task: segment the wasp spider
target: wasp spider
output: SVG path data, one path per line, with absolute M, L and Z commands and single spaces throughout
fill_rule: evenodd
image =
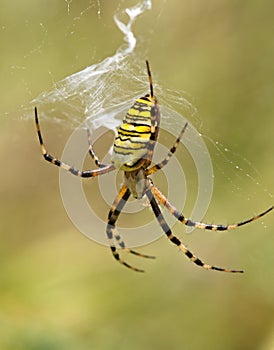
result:
M 109 212 L 106 232 L 109 242 L 111 251 L 113 256 L 118 262 L 134 271 L 143 272 L 143 270 L 130 265 L 120 257 L 117 247 L 124 251 L 146 258 L 155 258 L 152 256 L 144 255 L 131 249 L 127 248 L 125 243 L 121 237 L 116 231 L 115 226 L 117 220 L 130 195 L 137 199 L 147 196 L 154 214 L 162 229 L 169 240 L 179 248 L 186 256 L 189 259 L 197 265 L 207 270 L 214 270 L 233 273 L 242 273 L 243 270 L 228 269 L 215 266 L 205 263 L 188 250 L 181 240 L 174 235 L 164 218 L 156 199 L 179 221 L 183 224 L 187 226 L 214 231 L 224 231 L 231 230 L 249 223 L 258 219 L 271 211 L 273 206 L 261 213 L 247 220 L 242 221 L 238 223 L 229 225 L 221 225 L 207 224 L 193 221 L 187 218 L 171 204 L 168 200 L 153 183 L 149 176 L 164 167 L 175 152 L 180 141 L 187 127 L 187 122 L 183 127 L 178 137 L 166 156 L 161 162 L 151 166 L 152 158 L 159 131 L 160 121 L 160 111 L 158 103 L 153 91 L 152 78 L 148 61 L 146 61 L 147 70 L 150 88 L 150 93 L 138 99 L 128 111 L 119 129 L 114 141 L 111 164 L 107 165 L 101 163 L 92 149 L 90 133 L 88 130 L 89 152 L 98 169 L 96 170 L 78 170 L 49 154 L 44 144 L 39 124 L 37 108 L 35 108 L 35 121 L 42 154 L 45 160 L 79 177 L 87 178 L 94 177 L 111 172 L 116 169 L 124 171 L 124 183 L 112 205 Z

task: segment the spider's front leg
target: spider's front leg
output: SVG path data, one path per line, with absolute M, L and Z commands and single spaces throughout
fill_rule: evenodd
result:
M 239 270 L 223 268 L 212 265 L 207 264 L 205 263 L 197 257 L 190 251 L 189 251 L 183 243 L 175 236 L 173 234 L 170 228 L 164 218 L 159 207 L 151 190 L 152 189 L 148 189 L 146 193 L 147 196 L 149 200 L 153 211 L 155 216 L 157 219 L 162 229 L 170 241 L 174 244 L 193 262 L 198 266 L 199 266 L 207 270 L 213 270 L 231 273 L 241 273 L 245 272 L 243 270 Z
M 121 259 L 116 247 L 114 240 L 115 239 L 121 249 L 130 253 L 141 257 L 154 259 L 154 256 L 145 255 L 137 252 L 131 249 L 127 248 L 124 242 L 121 237 L 117 232 L 117 230 L 115 226 L 122 209 L 126 203 L 131 194 L 129 190 L 126 185 L 123 185 L 110 210 L 108 217 L 108 222 L 106 230 L 107 236 L 110 242 L 110 248 L 113 255 L 116 260 L 120 263 L 128 268 L 137 272 L 144 272 L 144 270 L 134 267 L 129 264 Z
M 274 207 L 273 206 L 269 208 L 263 212 L 253 217 L 235 224 L 225 225 L 208 224 L 199 222 L 193 221 L 187 218 L 172 205 L 165 196 L 161 193 L 159 189 L 157 188 L 151 183 L 151 190 L 153 193 L 158 199 L 169 211 L 176 219 L 185 225 L 190 227 L 194 227 L 200 229 L 215 231 L 228 231 L 247 224 L 260 218 L 268 213 L 274 209 Z
M 67 171 L 76 176 L 83 177 L 83 178 L 94 177 L 98 176 L 102 174 L 108 173 L 114 170 L 115 168 L 112 164 L 103 166 L 97 170 L 86 170 L 84 171 L 76 169 L 74 167 L 67 164 L 59 160 L 53 156 L 49 153 L 48 153 L 44 143 L 42 135 L 38 118 L 38 114 L 36 106 L 35 108 L 35 123 L 41 149 L 41 152 L 45 160 Z

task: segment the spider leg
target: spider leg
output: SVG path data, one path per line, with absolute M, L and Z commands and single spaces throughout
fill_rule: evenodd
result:
M 161 162 L 156 164 L 149 169 L 147 170 L 146 174 L 149 175 L 154 173 L 164 167 L 169 161 L 172 156 L 175 152 L 180 142 L 185 131 L 187 127 L 188 123 L 185 123 L 185 124 L 181 131 L 172 147 L 170 149 L 167 155 Z
M 99 158 L 98 158 L 93 149 L 91 141 L 91 134 L 89 129 L 87 129 L 88 138 L 89 148 L 89 153 L 95 164 L 98 168 L 106 167 L 107 165 L 100 162 Z
M 146 193 L 147 196 L 149 200 L 153 211 L 155 216 L 157 219 L 162 229 L 170 241 L 174 244 L 193 262 L 197 265 L 205 269 L 210 270 L 215 270 L 224 272 L 235 273 L 242 273 L 245 271 L 241 270 L 228 269 L 206 264 L 202 261 L 191 252 L 186 247 L 177 237 L 173 235 L 171 230 L 164 218 L 159 207 L 151 190 L 149 188 Z
M 153 185 L 151 185 L 151 190 L 153 193 L 159 200 L 169 211 L 176 219 L 182 223 L 187 226 L 214 231 L 226 231 L 231 230 L 249 223 L 258 219 L 270 212 L 270 211 L 274 209 L 274 205 L 263 212 L 249 219 L 240 222 L 235 224 L 225 225 L 208 224 L 204 223 L 198 222 L 193 221 L 187 218 L 172 205 L 168 200 L 160 191 L 160 190 Z
M 128 263 L 121 259 L 114 242 L 114 238 L 116 240 L 121 249 L 135 255 L 146 258 L 155 258 L 155 257 L 147 255 L 142 254 L 135 251 L 126 247 L 124 242 L 121 237 L 116 230 L 115 224 L 120 214 L 122 209 L 126 203 L 131 193 L 130 192 L 126 185 L 123 185 L 121 189 L 112 206 L 108 215 L 108 222 L 106 230 L 107 236 L 110 242 L 110 248 L 113 255 L 116 260 L 123 265 L 135 271 L 140 272 L 144 272 L 144 270 L 134 267 L 128 264 Z
M 110 165 L 105 165 L 97 170 L 88 170 L 82 171 L 74 168 L 74 167 L 67 164 L 57 159 L 47 152 L 46 148 L 44 144 L 40 127 L 39 123 L 38 116 L 37 108 L 35 106 L 35 120 L 36 128 L 40 144 L 42 154 L 45 160 L 69 172 L 74 175 L 81 177 L 87 178 L 88 177 L 94 177 L 98 176 L 102 174 L 108 173 L 114 170 L 115 170 L 115 168 L 112 164 Z
M 156 141 L 158 137 L 160 122 L 160 111 L 158 106 L 156 102 L 153 107 L 151 109 L 151 121 L 150 138 L 147 147 L 147 153 L 146 158 L 149 162 L 149 164 L 151 163 L 153 155 L 153 153 Z

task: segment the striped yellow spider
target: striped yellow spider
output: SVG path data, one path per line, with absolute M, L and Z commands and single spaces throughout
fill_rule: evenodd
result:
M 223 268 L 205 263 L 188 250 L 181 240 L 174 235 L 164 218 L 156 199 L 179 221 L 183 224 L 187 226 L 214 231 L 224 231 L 231 230 L 249 223 L 258 219 L 271 211 L 273 206 L 261 213 L 251 218 L 235 224 L 227 225 L 221 225 L 207 224 L 193 221 L 187 218 L 173 206 L 154 184 L 149 176 L 164 167 L 175 152 L 180 141 L 187 127 L 187 122 L 183 127 L 178 137 L 166 156 L 161 162 L 151 166 L 154 149 L 158 136 L 160 124 L 160 109 L 156 97 L 154 96 L 152 78 L 148 61 L 146 61 L 147 70 L 150 88 L 150 93 L 136 100 L 133 106 L 128 110 L 115 138 L 111 160 L 111 164 L 106 165 L 101 163 L 92 148 L 90 132 L 88 130 L 89 153 L 94 161 L 98 169 L 81 171 L 57 159 L 47 152 L 42 136 L 38 119 L 38 115 L 37 108 L 35 108 L 35 121 L 42 154 L 45 160 L 77 176 L 85 178 L 95 177 L 104 174 L 108 173 L 116 169 L 124 171 L 124 183 L 112 205 L 109 212 L 106 233 L 110 244 L 110 248 L 113 256 L 118 262 L 134 271 L 141 272 L 145 271 L 129 264 L 120 257 L 117 246 L 122 250 L 146 258 L 155 258 L 152 256 L 145 255 L 128 248 L 121 237 L 117 232 L 115 226 L 118 218 L 124 206 L 131 195 L 136 199 L 140 199 L 145 196 L 147 197 L 151 206 L 153 212 L 163 231 L 170 241 L 174 244 L 193 262 L 198 266 L 208 270 L 214 270 L 232 273 L 240 273 L 244 272 L 243 270 Z

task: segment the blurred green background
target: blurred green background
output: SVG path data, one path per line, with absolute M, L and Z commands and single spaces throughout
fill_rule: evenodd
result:
M 77 231 L 67 217 L 61 201 L 58 185 L 58 170 L 44 163 L 40 154 L 32 116 L 26 120 L 21 116 L 31 108 L 29 102 L 41 92 L 51 89 L 55 82 L 113 54 L 123 40 L 113 21 L 113 15 L 117 9 L 132 5 L 136 1 L 45 0 L 11 1 L 1 0 L 0 23 L 1 56 L 0 61 L 1 82 L 0 125 L 1 179 L 0 196 L 1 233 L 0 294 L 0 348 L 5 350 L 114 349 L 149 349 L 274 350 L 274 280 L 273 267 L 274 221 L 272 213 L 261 221 L 244 227 L 232 233 L 216 235 L 209 232 L 195 232 L 190 235 L 184 235 L 184 228 L 176 225 L 176 233 L 205 261 L 221 266 L 245 268 L 245 275 L 232 275 L 202 270 L 190 263 L 164 237 L 141 250 L 159 257 L 154 261 L 129 260 L 146 268 L 146 274 L 135 274 L 114 262 L 107 248 L 90 241 Z M 230 150 L 226 156 L 220 158 L 218 148 L 211 148 L 212 160 L 216 169 L 214 194 L 205 222 L 226 223 L 249 217 L 273 204 L 274 136 L 274 101 L 274 39 L 273 2 L 269 0 L 238 1 L 234 0 L 198 0 L 190 1 L 172 0 L 168 1 L 153 1 L 152 9 L 139 18 L 133 27 L 138 39 L 137 51 L 149 56 L 155 79 L 164 88 L 182 89 L 193 97 L 192 101 L 199 111 L 200 126 L 202 134 L 217 140 Z M 53 154 L 60 155 L 70 131 L 65 127 L 48 122 L 46 126 L 48 144 Z M 241 164 L 243 171 L 238 176 L 233 169 L 235 164 Z

